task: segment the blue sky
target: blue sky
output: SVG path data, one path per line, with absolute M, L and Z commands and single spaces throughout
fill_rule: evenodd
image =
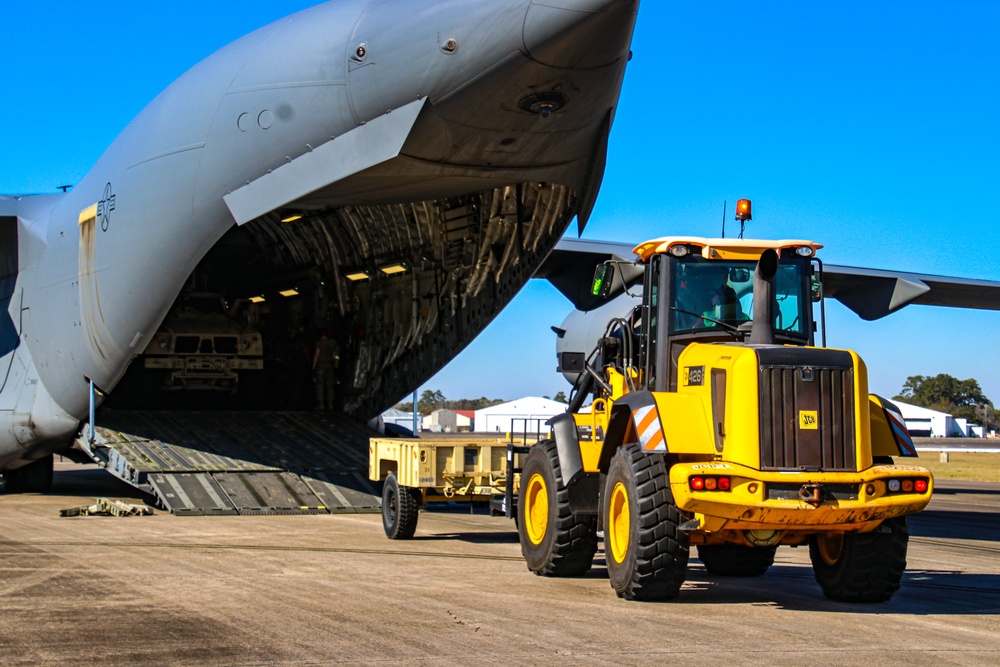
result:
M 606 180 L 585 238 L 636 242 L 668 234 L 718 235 L 723 201 L 746 197 L 755 201 L 748 236 L 810 238 L 824 244 L 824 262 L 1000 280 L 1000 231 L 994 221 L 1000 201 L 1000 4 L 994 1 L 680 2 L 644 0 L 611 144 Z M 7 3 L 0 26 L 4 112 L 0 130 L 0 193 L 53 191 L 57 185 L 77 183 L 110 142 L 152 98 L 189 67 L 235 38 L 314 2 L 245 0 L 179 1 L 168 3 L 102 2 Z M 945 373 L 978 379 L 989 397 L 1000 404 L 1000 313 L 912 306 L 879 322 L 867 324 L 834 302 L 827 308 L 830 344 L 857 350 L 868 363 L 872 391 L 895 395 L 908 375 Z M 422 388 L 439 389 L 448 397 L 550 395 L 568 387 L 555 368 L 553 325 L 558 325 L 571 306 L 546 283 L 534 280 L 480 338 Z

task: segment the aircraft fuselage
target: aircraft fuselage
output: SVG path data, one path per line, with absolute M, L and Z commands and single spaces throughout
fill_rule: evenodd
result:
M 574 213 L 597 194 L 607 130 L 620 86 L 638 0 L 531 2 L 527 0 L 472 0 L 464 3 L 344 0 L 328 2 L 271 24 L 229 45 L 188 71 L 141 111 L 73 190 L 64 194 L 0 199 L 0 220 L 17 228 L 17 282 L 9 303 L 11 341 L 0 362 L 0 469 L 19 465 L 66 443 L 88 413 L 91 380 L 103 390 L 111 390 L 160 325 L 187 279 L 209 250 L 232 228 L 290 206 L 328 212 L 344 205 L 423 202 L 537 180 L 557 183 L 570 190 L 554 223 L 560 235 Z M 313 163 L 341 177 L 309 192 L 295 192 L 293 186 Z M 378 154 L 395 132 L 405 140 L 395 161 L 365 157 Z M 580 46 L 602 30 L 614 32 L 615 39 L 600 48 Z M 566 72 L 580 72 L 578 81 L 594 85 L 584 91 L 566 89 Z M 514 93 L 505 101 L 491 100 L 481 91 L 508 88 Z M 517 150 L 500 150 L 492 139 L 507 135 Z M 551 148 L 576 137 L 576 148 Z M 558 234 L 549 233 L 542 243 L 550 248 Z M 594 16 L 612 17 L 611 29 Z M 513 78 L 532 71 L 533 81 Z

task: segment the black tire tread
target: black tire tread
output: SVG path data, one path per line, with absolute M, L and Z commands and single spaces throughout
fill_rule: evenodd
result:
M 417 526 L 419 514 L 419 500 L 417 496 L 419 490 L 409 488 L 398 484 L 393 473 L 385 481 L 385 490 L 383 494 L 383 525 L 388 539 L 401 540 L 408 540 L 413 538 Z M 396 515 L 394 524 L 388 515 L 386 505 L 387 496 L 390 491 L 396 495 Z
M 574 514 L 570 508 L 568 491 L 562 483 L 561 470 L 556 443 L 548 439 L 535 445 L 529 457 L 544 458 L 545 464 L 550 467 L 555 484 L 555 512 L 554 531 L 547 555 L 542 563 L 533 568 L 528 550 L 532 548 L 526 534 L 525 523 L 518 515 L 517 523 L 522 551 L 530 570 L 539 576 L 554 577 L 572 577 L 581 576 L 592 568 L 597 548 L 596 516 Z M 519 515 L 524 511 L 525 505 L 523 497 L 518 500 Z M 523 485 L 528 480 L 522 472 L 521 480 Z
M 619 596 L 629 600 L 648 601 L 672 599 L 676 597 L 685 579 L 690 550 L 688 535 L 679 529 L 685 518 L 675 504 L 669 486 L 669 477 L 663 456 L 644 453 L 637 443 L 621 447 L 618 454 L 624 457 L 632 473 L 635 483 L 638 507 L 638 545 L 628 545 L 636 548 L 636 562 L 632 577 L 621 590 L 615 588 Z
M 827 565 L 821 556 L 815 539 L 810 541 L 810 554 L 816 578 L 827 598 L 844 602 L 887 602 L 899 588 L 906 565 L 906 558 L 909 534 L 905 517 L 896 517 L 883 522 L 879 529 L 870 533 L 845 535 L 841 558 L 833 566 Z

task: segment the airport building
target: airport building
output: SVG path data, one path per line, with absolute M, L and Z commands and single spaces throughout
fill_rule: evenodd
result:
M 963 418 L 956 418 L 950 414 L 893 400 L 900 410 L 910 434 L 915 437 L 984 437 L 984 430 L 982 426 L 974 425 L 969 425 L 967 420 Z
M 547 421 L 553 417 L 566 411 L 566 404 L 540 397 L 527 397 L 475 411 L 474 431 L 482 433 L 511 433 L 516 434 L 527 433 L 531 435 L 548 432 Z
M 399 410 L 394 407 L 382 413 L 382 419 L 385 424 L 393 424 L 412 431 L 413 429 L 413 413 Z
M 475 416 L 475 411 L 469 410 L 438 409 L 423 418 L 422 430 L 437 433 L 452 433 L 469 432 L 473 430 L 473 424 Z

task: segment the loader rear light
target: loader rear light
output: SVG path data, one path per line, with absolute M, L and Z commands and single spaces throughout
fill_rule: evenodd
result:
M 689 478 L 689 486 L 692 491 L 718 491 L 727 492 L 731 491 L 731 478 L 727 476 L 693 476 Z
M 890 494 L 905 493 L 915 493 L 922 494 L 927 492 L 929 487 L 929 481 L 925 478 L 895 478 L 887 481 L 887 490 Z

